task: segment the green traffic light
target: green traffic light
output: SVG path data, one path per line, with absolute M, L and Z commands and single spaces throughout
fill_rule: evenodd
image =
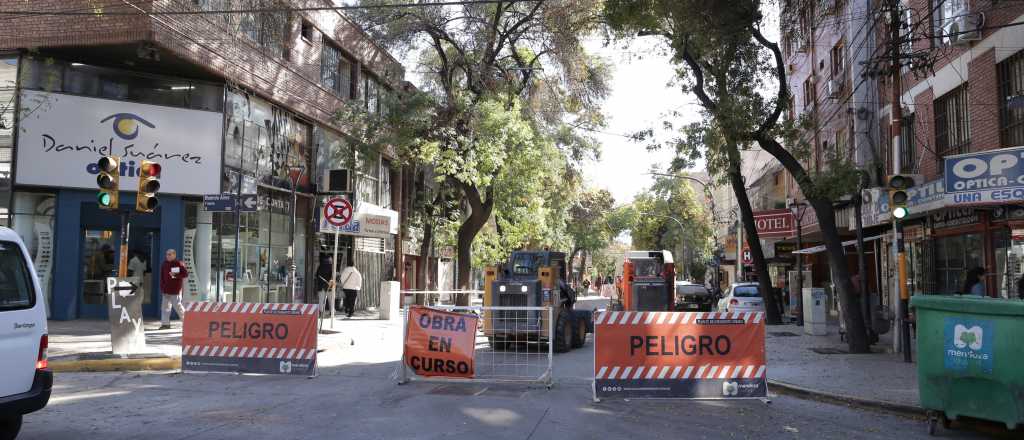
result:
M 102 206 L 107 207 L 111 206 L 111 202 L 112 202 L 110 193 L 102 192 L 98 194 L 98 203 Z
M 897 207 L 893 209 L 892 213 L 893 217 L 897 219 L 901 219 L 905 218 L 908 214 L 908 212 L 907 208 L 903 207 Z

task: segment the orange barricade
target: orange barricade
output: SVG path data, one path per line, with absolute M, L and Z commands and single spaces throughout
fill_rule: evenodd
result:
M 763 398 L 767 397 L 765 350 L 765 329 L 762 312 L 708 313 L 670 312 L 621 312 L 604 311 L 595 315 L 595 397 L 652 398 Z
M 182 369 L 186 371 L 208 371 L 250 373 L 312 375 L 315 370 L 317 347 L 317 304 L 214 303 L 208 302 L 194 302 L 187 305 L 184 319 L 182 341 Z
M 403 359 L 405 364 L 419 376 L 431 376 L 469 378 L 474 377 L 474 359 L 478 316 L 444 311 L 422 306 L 413 306 L 408 309 Z

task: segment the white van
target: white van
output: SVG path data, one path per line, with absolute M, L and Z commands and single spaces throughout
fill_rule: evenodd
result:
M 45 407 L 50 397 L 53 380 L 52 372 L 48 368 L 47 358 L 48 334 L 44 298 L 28 253 L 19 236 L 8 228 L 0 227 L 0 440 L 15 439 L 20 429 L 23 415 Z

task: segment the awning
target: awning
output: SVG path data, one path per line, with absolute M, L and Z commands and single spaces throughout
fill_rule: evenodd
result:
M 797 254 L 813 254 L 822 252 L 826 250 L 826 245 L 820 245 L 816 246 L 802 249 L 792 252 L 792 253 Z M 842 243 L 844 247 L 856 245 L 857 241 L 856 239 L 852 240 L 849 240 Z M 878 236 L 866 237 L 864 239 L 865 242 L 877 240 L 883 237 L 883 235 L 876 235 Z

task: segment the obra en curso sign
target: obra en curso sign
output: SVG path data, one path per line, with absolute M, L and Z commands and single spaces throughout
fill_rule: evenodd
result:
M 1024 201 L 1024 146 L 945 157 L 944 166 L 944 180 L 947 202 L 960 205 L 967 204 L 1000 204 L 1011 202 Z

